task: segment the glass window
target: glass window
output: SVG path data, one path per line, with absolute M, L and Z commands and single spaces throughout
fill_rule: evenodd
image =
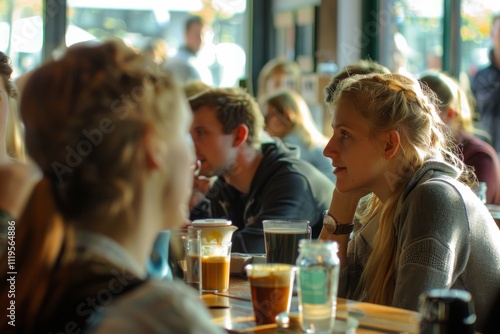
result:
M 246 0 L 212 0 L 208 1 L 196 0 L 158 0 L 125 0 L 121 1 L 109 0 L 68 0 L 68 31 L 66 37 L 67 46 L 77 42 L 94 39 L 100 40 L 112 36 L 122 38 L 127 43 L 139 49 L 150 48 L 154 41 L 154 59 L 160 63 L 172 58 L 181 51 L 185 41 L 184 29 L 186 20 L 193 15 L 200 16 L 206 24 L 202 32 L 202 38 L 203 42 L 201 48 L 194 56 L 193 63 L 204 69 L 206 76 L 201 77 L 210 79 L 208 83 L 217 86 L 229 87 L 237 85 L 240 79 L 245 76 L 246 60 Z
M 382 2 L 382 6 L 379 16 L 380 24 L 382 31 L 380 42 L 380 62 L 394 72 L 409 72 L 413 74 L 417 74 L 427 69 L 442 69 L 443 16 L 444 0 L 387 0 Z
M 500 11 L 500 4 L 498 0 L 462 0 L 461 13 L 462 11 L 462 25 L 461 29 L 462 51 L 461 70 L 467 73 L 471 78 L 481 69 L 485 67 L 489 64 L 489 52 L 492 47 L 490 35 L 491 23 L 492 16 Z
M 0 2 L 0 42 L 0 51 L 4 52 L 11 58 L 14 71 L 13 76 L 14 78 L 27 71 L 41 64 L 43 37 L 42 0 L 8 0 Z

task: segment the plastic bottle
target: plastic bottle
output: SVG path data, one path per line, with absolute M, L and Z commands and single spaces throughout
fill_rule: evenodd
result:
M 337 301 L 337 295 L 340 265 L 337 255 L 338 247 L 338 243 L 331 241 L 323 241 L 302 239 L 299 244 L 299 256 L 296 262 L 299 305 L 299 312 L 303 330 L 308 333 L 329 333 L 333 330 L 335 318 Z

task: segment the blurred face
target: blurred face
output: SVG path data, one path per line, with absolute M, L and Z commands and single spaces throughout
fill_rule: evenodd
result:
M 190 133 L 193 140 L 197 159 L 201 161 L 200 175 L 208 177 L 224 175 L 230 171 L 236 160 L 236 149 L 233 145 L 233 134 L 224 134 L 222 124 L 218 121 L 215 110 L 209 107 L 202 107 L 193 113 L 193 122 L 191 126 Z
M 333 135 L 324 150 L 324 155 L 332 160 L 332 164 L 335 168 L 334 173 L 337 176 L 336 187 L 340 192 L 346 192 L 364 189 L 377 193 L 377 189 L 388 186 L 384 181 L 387 169 L 385 160 L 383 155 L 384 151 L 383 146 L 370 136 L 370 126 L 358 113 L 350 102 L 341 100 L 334 109 L 332 119 Z
M 276 91 L 284 86 L 284 79 L 285 75 L 283 71 L 284 70 L 276 70 L 273 74 L 268 77 L 266 81 L 266 93 L 268 94 L 272 93 Z
M 201 47 L 203 40 L 202 36 L 203 32 L 203 26 L 199 23 L 193 23 L 186 32 L 185 37 L 186 35 L 186 43 L 189 49 L 195 52 L 199 51 Z
M 6 87 L 6 84 L 2 78 L 0 78 L 0 144 L 5 142 L 5 136 L 9 114 L 10 102 Z
M 272 106 L 268 104 L 263 110 L 263 114 L 265 119 L 265 130 L 272 136 L 282 138 L 289 132 L 288 126 L 289 120 Z

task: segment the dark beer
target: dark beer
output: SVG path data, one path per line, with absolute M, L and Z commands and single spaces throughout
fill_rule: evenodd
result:
M 276 229 L 272 229 L 266 230 L 264 234 L 266 251 L 267 263 L 282 263 L 294 265 L 298 255 L 298 246 L 299 240 L 309 238 L 308 232 L 303 230 L 291 231 L 284 231 L 278 228 Z

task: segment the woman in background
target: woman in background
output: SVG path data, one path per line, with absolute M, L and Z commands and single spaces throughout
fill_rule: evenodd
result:
M 258 80 L 257 100 L 260 101 L 266 95 L 281 89 L 289 89 L 298 90 L 301 84 L 301 70 L 298 64 L 293 61 L 285 59 L 273 59 L 266 63 L 259 73 Z M 290 82 L 285 80 L 290 79 Z
M 281 90 L 264 97 L 261 102 L 262 109 L 265 119 L 265 129 L 269 135 L 280 138 L 286 143 L 298 147 L 300 151 L 300 158 L 307 161 L 319 170 L 333 181 L 335 180 L 333 173 L 333 168 L 329 160 L 325 158 L 322 152 L 329 139 L 318 130 L 315 124 L 308 106 L 304 99 L 296 92 L 289 90 Z
M 424 83 L 436 94 L 438 99 L 437 104 L 440 110 L 441 119 L 450 127 L 456 142 L 459 146 L 460 154 L 463 158 L 463 162 L 467 165 L 472 166 L 479 182 L 485 182 L 487 186 L 486 199 L 486 203 L 500 205 L 500 164 L 497 155 L 492 146 L 482 140 L 474 134 L 475 130 L 473 124 L 471 110 L 465 93 L 455 81 L 450 77 L 443 73 L 433 71 L 425 73 L 420 76 L 420 81 Z
M 0 320 L 0 333 L 37 333 L 84 332 L 93 323 L 92 331 L 107 333 L 221 333 L 212 323 L 198 296 L 182 283 L 146 280 L 146 264 L 156 237 L 161 230 L 182 225 L 186 222 L 193 157 L 186 139 L 191 117 L 181 91 L 173 84 L 169 75 L 160 71 L 146 58 L 136 53 L 120 41 L 90 46 L 82 45 L 72 48 L 59 60 L 48 63 L 32 73 L 24 89 L 21 104 L 21 113 L 25 123 L 27 150 L 45 176 L 36 187 L 16 229 L 16 266 L 15 300 L 8 296 L 9 284 L 1 285 L 0 306 L 4 310 L 15 301 L 15 327 L 11 326 L 8 316 Z M 6 269 L 8 260 L 6 256 L 0 259 L 2 267 Z M 4 270 L 1 279 L 5 282 L 9 277 Z

